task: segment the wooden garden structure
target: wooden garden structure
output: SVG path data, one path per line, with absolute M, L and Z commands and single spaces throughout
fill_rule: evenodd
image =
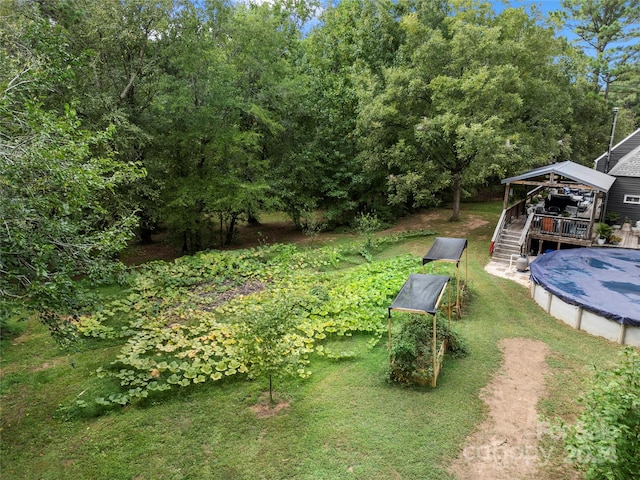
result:
M 459 318 L 461 316 L 462 300 L 464 289 L 468 284 L 468 255 L 467 251 L 468 243 L 467 239 L 461 238 L 437 237 L 427 253 L 423 256 L 422 265 L 432 262 L 448 262 L 455 263 L 456 269 L 456 295 L 454 304 L 449 303 L 448 308 L 455 310 Z M 465 253 L 465 275 L 464 284 L 461 285 L 460 265 L 463 252 Z
M 411 274 L 388 309 L 388 333 L 389 351 L 391 351 L 391 314 L 392 310 L 418 314 L 432 315 L 433 322 L 432 359 L 433 375 L 431 379 L 431 386 L 435 388 L 447 346 L 447 338 L 442 339 L 438 345 L 436 315 L 450 280 L 450 276 L 444 276 L 420 274 Z M 449 309 L 448 320 L 450 323 L 451 309 Z

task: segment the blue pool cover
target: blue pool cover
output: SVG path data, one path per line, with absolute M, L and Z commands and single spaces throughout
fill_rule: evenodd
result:
M 625 325 L 640 327 L 640 250 L 613 248 L 579 248 L 553 251 L 537 257 L 530 265 L 531 279 L 567 303 L 580 306 Z

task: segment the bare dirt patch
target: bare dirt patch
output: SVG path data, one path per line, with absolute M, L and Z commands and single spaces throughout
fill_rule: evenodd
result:
M 235 298 L 249 295 L 263 291 L 267 288 L 267 283 L 256 280 L 250 280 L 235 286 L 229 286 L 234 283 L 229 280 L 224 280 L 221 286 L 215 282 L 200 284 L 190 290 L 191 294 L 190 301 L 191 308 L 195 308 L 201 311 L 211 312 L 216 308 L 225 303 Z M 166 325 L 171 327 L 185 323 L 185 321 L 190 321 L 190 317 L 186 317 L 179 315 L 180 310 L 185 306 L 185 303 L 180 302 L 169 308 L 169 312 L 175 314 L 170 316 L 171 322 Z M 219 291 L 218 289 L 228 287 L 226 290 Z
M 149 244 L 133 244 L 126 249 L 121 256 L 122 262 L 126 265 L 139 265 L 147 262 L 159 260 L 168 261 L 172 261 L 182 255 L 179 248 L 167 241 L 164 234 L 158 234 L 153 236 L 153 243 Z
M 348 234 L 338 234 L 330 232 L 320 233 L 316 236 L 310 236 L 295 228 L 293 221 L 279 221 L 275 222 L 267 222 L 256 225 L 239 225 L 235 245 L 223 249 L 248 248 L 279 243 L 311 244 L 315 241 L 327 242 Z M 441 236 L 459 237 L 465 236 L 471 231 L 485 226 L 488 222 L 479 216 L 471 214 L 467 216 L 460 222 L 449 222 L 451 211 L 439 209 L 419 212 L 398 219 L 395 225 L 378 233 L 382 235 L 421 230 L 437 230 Z M 177 246 L 171 244 L 166 237 L 166 233 L 158 233 L 153 236 L 154 243 L 147 245 L 138 244 L 130 246 L 122 257 L 123 262 L 128 265 L 135 265 L 154 260 L 162 260 L 171 261 L 183 254 Z
M 269 392 L 266 392 L 261 395 L 257 404 L 250 407 L 250 409 L 256 414 L 257 418 L 266 418 L 274 416 L 283 410 L 286 410 L 290 405 L 290 401 L 275 397 L 273 402 L 270 401 Z
M 250 280 L 224 291 L 216 293 L 208 290 L 208 284 L 200 285 L 193 290 L 193 293 L 197 295 L 200 300 L 199 305 L 203 310 L 210 311 L 228 301 L 240 296 L 244 296 L 263 291 L 267 288 L 267 284 L 257 280 Z M 224 284 L 230 284 L 230 281 L 225 281 Z
M 461 237 L 465 236 L 471 231 L 487 225 L 488 221 L 476 215 L 469 215 L 464 221 L 458 222 L 450 222 L 449 219 L 451 212 L 446 210 L 436 210 L 416 213 L 398 220 L 396 224 L 392 227 L 383 231 L 384 234 L 395 233 L 419 230 L 433 230 L 437 225 L 437 229 L 442 236 Z
M 225 247 L 214 246 L 210 247 L 222 250 L 243 249 L 253 248 L 262 245 L 269 245 L 277 243 L 296 243 L 303 244 L 312 242 L 313 238 L 296 229 L 292 221 L 271 222 L 250 226 L 245 224 L 238 227 L 234 245 Z M 172 244 L 165 231 L 152 235 L 153 243 L 149 244 L 134 244 L 128 247 L 121 257 L 122 261 L 127 265 L 136 265 L 155 260 L 173 261 L 184 254 L 179 246 Z M 332 238 L 332 234 L 321 234 L 323 241 Z
M 504 358 L 503 365 L 492 381 L 482 390 L 481 395 L 489 410 L 488 417 L 468 439 L 460 457 L 453 462 L 451 470 L 459 480 L 507 480 L 518 479 L 525 480 L 538 478 L 538 467 L 544 462 L 545 454 L 538 442 L 541 431 L 537 415 L 536 404 L 545 391 L 545 379 L 548 369 L 545 359 L 549 352 L 548 346 L 543 342 L 522 338 L 512 338 L 501 341 Z
M 64 358 L 56 358 L 49 361 L 47 361 L 40 365 L 32 368 L 31 371 L 34 372 L 38 372 L 46 370 L 50 368 L 56 367 L 64 363 L 66 359 Z

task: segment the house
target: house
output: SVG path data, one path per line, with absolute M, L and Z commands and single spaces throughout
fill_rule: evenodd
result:
M 605 218 L 612 213 L 618 214 L 621 221 L 627 217 L 634 224 L 640 220 L 640 128 L 611 149 L 611 151 L 603 154 L 594 161 L 596 170 L 614 176 L 616 180 L 609 191 L 605 201 L 604 214 Z

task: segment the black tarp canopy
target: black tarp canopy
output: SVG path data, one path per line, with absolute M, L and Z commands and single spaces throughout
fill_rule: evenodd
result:
M 444 276 L 420 274 L 411 274 L 405 283 L 389 308 L 389 316 L 392 310 L 398 310 L 407 312 L 435 314 L 438 307 L 439 300 L 450 278 L 449 276 Z
M 427 253 L 423 257 L 422 262 L 423 266 L 428 263 L 440 261 L 451 262 L 455 263 L 458 271 L 456 274 L 456 298 L 454 304 L 450 306 L 455 308 L 457 315 L 461 316 L 460 272 L 459 274 L 460 261 L 464 251 L 465 253 L 468 245 L 467 239 L 463 238 L 437 237 Z M 467 282 L 468 272 L 468 264 L 465 259 L 465 286 Z
M 423 257 L 423 265 L 432 261 L 441 260 L 455 262 L 456 266 L 460 261 L 462 254 L 467 246 L 467 239 L 459 238 L 437 237 L 427 253 Z

